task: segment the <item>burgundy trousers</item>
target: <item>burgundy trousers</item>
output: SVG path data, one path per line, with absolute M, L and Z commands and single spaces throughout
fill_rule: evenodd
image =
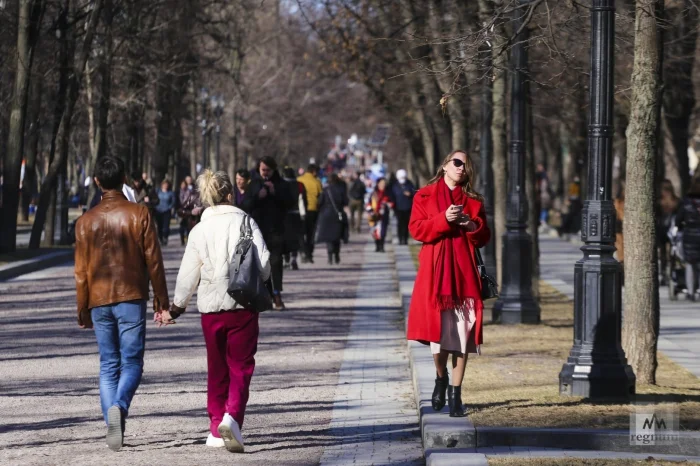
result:
M 210 420 L 210 432 L 216 437 L 220 437 L 217 429 L 225 413 L 229 413 L 242 428 L 246 406 L 249 396 L 249 388 L 255 365 L 255 356 L 259 331 L 257 313 L 246 310 L 214 312 L 200 315 L 207 352 L 208 376 L 207 409 Z

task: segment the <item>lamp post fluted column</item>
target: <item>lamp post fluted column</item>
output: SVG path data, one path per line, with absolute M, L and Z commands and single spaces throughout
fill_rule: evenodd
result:
M 540 323 L 540 307 L 534 297 L 532 287 L 532 238 L 527 232 L 528 207 L 525 181 L 526 133 L 526 119 L 528 62 L 526 44 L 529 34 L 526 26 L 515 39 L 511 52 L 511 59 L 513 66 L 511 81 L 511 124 L 509 156 L 508 191 L 506 221 L 506 232 L 503 238 L 503 265 L 501 294 L 493 309 L 493 320 L 504 324 L 533 323 Z M 523 24 L 527 8 L 519 8 L 514 11 L 514 29 L 519 30 Z M 521 4 L 529 3 L 521 0 Z
M 611 194 L 613 152 L 613 132 L 615 0 L 593 0 L 591 11 L 591 45 L 590 110 L 588 136 L 588 164 L 587 198 L 583 205 L 581 235 L 584 245 L 581 249 L 584 255 L 575 265 L 574 302 L 574 341 L 570 354 L 559 375 L 561 395 L 592 397 L 629 397 L 635 393 L 635 377 L 631 368 L 627 363 L 621 344 L 621 265 L 613 258 L 615 235 L 615 212 Z

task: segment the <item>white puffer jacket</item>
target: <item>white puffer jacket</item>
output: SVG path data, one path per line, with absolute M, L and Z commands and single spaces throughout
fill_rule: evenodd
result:
M 187 245 L 178 274 L 173 302 L 177 307 L 186 308 L 199 282 L 197 304 L 200 313 L 210 313 L 233 309 L 240 306 L 227 294 L 230 264 L 237 243 L 240 237 L 240 231 L 245 212 L 238 208 L 230 205 L 218 205 L 204 210 L 201 220 L 190 232 Z M 254 247 L 263 279 L 267 279 L 270 275 L 269 252 L 257 224 L 251 219 Z

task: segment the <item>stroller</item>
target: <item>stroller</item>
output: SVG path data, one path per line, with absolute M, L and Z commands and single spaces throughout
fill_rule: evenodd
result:
M 685 263 L 683 255 L 682 235 L 676 226 L 673 220 L 667 234 L 671 247 L 666 272 L 669 279 L 669 299 L 673 301 L 678 300 L 678 293 L 687 293 L 687 286 L 685 282 Z

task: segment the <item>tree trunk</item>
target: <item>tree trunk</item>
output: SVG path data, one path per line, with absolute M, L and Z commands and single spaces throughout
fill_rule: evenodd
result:
M 700 14 L 693 0 L 681 0 L 669 5 L 666 17 L 670 19 L 668 26 L 664 35 L 667 39 L 664 45 L 665 55 L 663 107 L 665 120 L 672 146 L 671 151 L 675 157 L 675 164 L 680 180 L 680 190 L 684 194 L 689 186 L 690 179 L 688 153 L 688 147 L 690 138 L 689 125 L 695 107 L 694 84 L 692 77 L 695 58 L 695 52 L 698 32 L 697 28 Z
M 468 99 L 468 96 L 452 95 L 454 78 L 454 73 L 450 64 L 458 61 L 459 57 L 452 56 L 451 52 L 446 49 L 443 40 L 448 28 L 444 23 L 445 12 L 440 7 L 452 9 L 453 5 L 432 0 L 429 9 L 429 29 L 433 43 L 431 47 L 431 63 L 433 72 L 436 73 L 436 80 L 444 99 L 443 109 L 448 113 L 451 131 L 451 150 L 461 149 L 468 151 L 468 139 L 467 122 L 460 99 L 464 98 Z M 453 16 L 450 20 L 449 35 L 455 38 L 458 34 L 457 28 L 458 22 Z
M 68 92 L 66 106 L 62 113 L 55 140 L 63 142 L 63 133 L 70 132 L 70 122 L 79 93 L 80 86 L 89 53 L 90 53 L 92 41 L 103 3 L 103 0 L 95 0 L 87 25 L 80 54 L 68 79 Z M 30 242 L 30 248 L 35 249 L 39 247 L 41 236 L 44 226 L 52 190 L 55 185 L 57 177 L 66 161 L 67 149 L 65 153 L 62 149 L 58 156 L 50 163 L 49 168 L 42 183 L 38 208 L 33 227 Z M 56 145 L 54 140 L 51 145 Z
M 634 63 L 631 84 L 632 92 L 630 121 L 627 131 L 627 141 L 628 145 L 624 227 L 625 245 L 625 294 L 623 328 L 623 344 L 628 360 L 636 375 L 638 383 L 655 384 L 656 359 L 659 328 L 658 268 L 656 258 L 656 235 L 654 193 L 657 152 L 658 109 L 660 105 L 660 57 L 657 19 L 663 5 L 663 0 L 637 0 L 636 9 Z
M 22 190 L 22 215 L 24 220 L 28 222 L 29 216 L 29 208 L 32 197 L 36 190 L 36 164 L 41 131 L 41 106 L 42 80 L 35 76 L 32 80 L 28 110 L 28 118 L 29 126 L 27 136 L 25 166 L 25 172 Z
M 102 55 L 98 69 L 100 80 L 100 91 L 97 115 L 97 121 L 94 144 L 95 148 L 95 157 L 90 165 L 94 166 L 95 162 L 107 154 L 107 131 L 110 105 L 112 82 L 113 42 L 112 25 L 114 14 L 112 0 L 105 0 L 102 19 L 104 24 L 104 32 L 102 48 Z
M 508 152 L 506 128 L 507 68 L 507 54 L 503 49 L 506 44 L 506 33 L 502 22 L 494 23 L 494 6 L 500 6 L 501 1 L 496 2 L 492 0 L 478 0 L 480 22 L 485 26 L 493 23 L 489 37 L 492 54 L 492 71 L 486 79 L 492 79 L 492 95 L 493 109 L 491 127 L 493 145 L 492 166 L 494 177 L 494 207 L 494 223 L 492 231 L 492 238 L 495 239 L 497 281 L 502 284 L 503 260 L 502 256 L 503 244 L 503 236 L 506 230 L 507 173 L 507 162 Z
M 505 53 L 499 56 L 496 52 L 499 47 L 494 46 L 494 52 L 493 109 L 492 130 L 493 144 L 493 154 L 492 167 L 494 175 L 494 234 L 496 241 L 496 255 L 498 282 L 502 284 L 503 260 L 502 256 L 503 242 L 503 236 L 506 230 L 507 176 L 508 178 L 507 159 L 506 108 L 506 87 L 507 83 L 506 58 Z
M 156 93 L 156 97 L 157 113 L 159 117 L 157 122 L 156 145 L 156 152 L 155 156 L 152 160 L 153 178 L 154 183 L 157 185 L 163 180 L 167 171 L 169 154 L 171 153 L 171 149 L 173 136 L 171 133 L 173 116 L 172 111 L 174 78 L 171 73 L 165 72 L 159 80 L 159 84 Z
M 24 135 L 29 83 L 35 47 L 37 42 L 43 8 L 43 0 L 20 0 L 18 12 L 17 47 L 17 66 L 15 75 L 14 92 L 11 110 L 7 149 L 4 160 L 2 221 L 0 227 L 0 252 L 13 252 L 16 248 L 17 215 L 20 199 L 20 181 L 22 160 L 24 155 Z

